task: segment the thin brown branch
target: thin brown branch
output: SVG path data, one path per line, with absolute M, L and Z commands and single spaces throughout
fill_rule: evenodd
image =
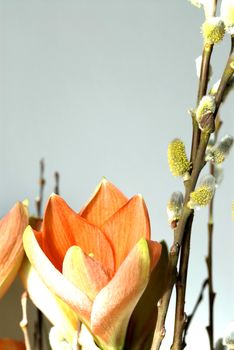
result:
M 214 350 L 214 303 L 215 295 L 216 295 L 213 288 L 213 233 L 214 223 L 213 219 L 214 201 L 214 197 L 213 197 L 209 205 L 208 222 L 208 253 L 206 259 L 207 268 L 208 274 L 208 297 L 209 303 L 208 301 L 209 317 L 209 323 L 206 329 L 208 333 L 210 348 L 210 350 Z M 219 121 L 218 125 L 216 129 L 214 143 L 216 143 L 218 136 L 219 131 L 222 124 L 223 123 Z M 213 163 L 210 163 L 210 174 L 214 176 L 215 166 Z
M 181 245 L 184 235 L 186 225 L 189 218 L 193 211 L 187 207 L 187 204 L 191 193 L 195 188 L 200 172 L 206 163 L 204 159 L 206 149 L 210 137 L 210 133 L 202 132 L 201 135 L 199 145 L 196 154 L 190 179 L 185 182 L 185 199 L 182 214 L 175 232 L 173 244 L 169 254 L 169 263 L 167 277 L 167 285 L 162 299 L 158 307 L 158 317 L 153 339 L 151 350 L 158 350 L 160 347 L 165 334 L 165 321 L 173 288 L 176 280 L 177 266 Z M 218 91 L 216 97 L 216 110 L 214 114 L 214 120 L 217 115 L 219 107 L 222 101 L 224 91 L 233 74 L 234 68 L 233 45 L 234 39 L 232 36 L 232 46 L 228 62 L 225 68 Z
M 187 318 L 187 321 L 184 330 L 182 346 L 182 349 L 185 348 L 186 344 L 186 336 L 190 325 L 194 317 L 199 306 L 203 299 L 204 291 L 206 287 L 208 284 L 208 279 L 209 278 L 205 279 L 202 285 L 201 290 L 199 294 L 198 298 L 191 313 Z
M 55 172 L 54 175 L 55 178 L 55 182 L 54 193 L 59 195 L 60 191 L 59 186 L 60 175 L 59 172 Z
M 41 159 L 40 162 L 40 168 L 39 185 L 39 194 L 35 201 L 37 212 L 37 216 L 40 217 L 42 216 L 42 209 L 43 199 L 44 187 L 46 182 L 44 176 L 44 172 L 45 166 L 44 159 Z
M 171 349 L 176 350 L 182 349 L 183 334 L 187 320 L 187 317 L 184 310 L 185 304 L 185 299 L 187 279 L 188 267 L 189 260 L 190 244 L 191 233 L 193 218 L 193 214 L 188 219 L 185 231 L 184 236 L 181 252 L 180 265 L 179 272 L 176 283 L 176 308 L 175 315 L 174 332 L 173 343 Z
M 231 38 L 231 47 L 230 54 L 228 59 L 219 85 L 218 90 L 215 96 L 216 108 L 215 115 L 217 115 L 220 105 L 222 102 L 225 90 L 229 82 L 233 75 L 234 71 L 234 35 L 232 35 Z
M 202 133 L 201 137 L 201 141 L 198 148 L 197 155 L 192 172 L 191 176 L 189 180 L 185 181 L 185 188 L 186 188 L 184 205 L 181 217 L 176 228 L 174 236 L 174 242 L 171 248 L 169 255 L 169 263 L 167 277 L 167 284 L 165 292 L 161 301 L 158 307 L 158 317 L 152 344 L 151 350 L 158 350 L 165 335 L 165 321 L 173 288 L 176 281 L 177 266 L 179 255 L 180 249 L 182 242 L 186 226 L 190 216 L 193 215 L 193 210 L 189 209 L 187 206 L 190 197 L 190 193 L 194 190 L 199 175 L 201 170 L 205 164 L 204 157 L 210 134 Z
M 26 350 L 31 350 L 30 342 L 29 338 L 28 329 L 27 309 L 27 291 L 23 292 L 21 297 L 22 315 L 22 319 L 20 323 L 20 326 L 22 330 L 24 337 L 25 344 Z
M 45 184 L 46 182 L 44 177 L 45 165 L 44 159 L 40 159 L 40 165 L 39 186 L 39 194 L 35 201 L 37 211 L 37 215 L 40 219 L 42 215 L 42 213 L 43 197 Z M 43 350 L 43 335 L 42 337 L 43 331 L 43 316 L 42 312 L 38 309 L 37 310 L 37 320 L 35 324 L 34 335 L 34 345 L 37 350 Z
M 209 78 L 210 61 L 213 49 L 213 45 L 207 44 L 205 44 L 203 49 L 202 58 L 201 69 L 199 81 L 198 92 L 197 101 L 197 105 L 198 105 L 203 96 L 206 95 Z M 198 124 L 196 120 L 196 116 L 195 113 L 192 117 L 193 123 L 193 134 L 192 139 L 191 158 L 191 162 L 194 162 L 200 139 L 200 135 L 201 133 Z
M 82 323 L 79 321 L 78 320 L 77 333 L 77 337 L 76 350 L 82 350 L 82 347 L 79 342 L 79 338 L 81 330 Z

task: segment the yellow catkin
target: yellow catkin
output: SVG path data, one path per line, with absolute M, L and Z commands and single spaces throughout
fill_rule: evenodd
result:
M 189 171 L 190 167 L 190 163 L 187 157 L 185 150 L 185 146 L 183 142 L 179 139 L 175 139 L 169 144 L 168 149 L 168 161 L 170 169 L 170 170 L 174 176 L 183 176 Z
M 190 198 L 192 201 L 192 202 L 196 203 L 196 205 L 200 206 L 204 206 L 208 205 L 213 196 L 213 189 L 210 188 L 206 186 L 201 186 L 195 191 L 190 194 Z
M 215 163 L 217 164 L 221 164 L 225 159 L 225 155 L 221 150 L 217 148 L 218 149 L 215 149 L 213 154 Z
M 204 39 L 205 42 L 209 44 L 215 44 L 219 42 L 223 39 L 225 32 L 225 27 L 224 23 L 220 18 L 216 17 L 210 17 L 212 18 L 208 18 L 203 24 L 202 27 L 202 31 Z
M 204 176 L 203 176 L 198 186 L 195 190 L 195 191 L 190 194 L 190 199 L 188 203 L 188 207 L 192 209 L 196 208 L 197 207 L 203 207 L 207 205 L 208 205 L 214 194 L 215 190 L 215 177 L 209 174 Z

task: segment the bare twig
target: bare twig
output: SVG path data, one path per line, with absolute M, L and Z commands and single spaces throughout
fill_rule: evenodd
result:
M 39 186 L 39 195 L 36 199 L 35 202 L 37 211 L 37 215 L 40 219 L 42 215 L 42 207 L 43 201 L 44 187 L 46 182 L 44 177 L 44 173 L 45 167 L 44 159 L 40 159 L 40 165 Z M 43 350 L 43 335 L 42 337 L 43 331 L 43 316 L 42 312 L 38 309 L 37 310 L 37 320 L 35 324 L 34 335 L 34 346 L 39 350 Z
M 35 201 L 37 212 L 37 216 L 40 217 L 42 216 L 42 211 L 43 197 L 44 187 L 46 182 L 44 176 L 44 170 L 45 168 L 44 159 L 41 159 L 40 162 L 40 168 L 39 185 L 39 194 Z
M 210 61 L 213 49 L 213 45 L 207 44 L 205 44 L 203 50 L 201 68 L 200 76 L 199 81 L 198 92 L 197 101 L 197 105 L 198 105 L 203 96 L 206 94 L 208 85 L 209 75 Z M 196 115 L 192 115 L 193 125 L 192 145 L 191 152 L 191 162 L 194 162 L 200 139 L 200 135 L 201 133 L 198 124 L 196 120 Z
M 214 224 L 213 217 L 214 201 L 214 197 L 213 197 L 209 205 L 208 224 L 208 254 L 206 258 L 206 261 L 208 273 L 208 298 L 209 302 L 208 306 L 209 310 L 209 324 L 206 328 L 208 333 L 209 338 L 210 350 L 214 350 L 214 303 L 215 295 L 216 295 L 213 289 L 213 234 Z M 219 131 L 222 124 L 222 123 L 220 120 L 217 126 L 215 134 L 214 143 L 216 143 L 218 136 Z M 215 169 L 215 165 L 212 163 L 210 163 L 210 174 L 214 176 Z
M 182 349 L 182 343 L 184 330 L 187 322 L 187 316 L 184 311 L 187 279 L 187 275 L 189 258 L 190 245 L 191 231 L 193 219 L 193 215 L 191 215 L 188 220 L 184 235 L 183 244 L 182 243 L 181 253 L 179 273 L 177 278 L 176 285 L 176 302 L 175 321 L 174 332 L 173 343 L 171 349 L 173 350 Z
M 27 309 L 27 291 L 23 292 L 21 297 L 22 315 L 22 319 L 20 323 L 20 326 L 24 335 L 24 338 L 26 350 L 31 350 L 30 342 L 29 338 L 28 329 Z
M 199 294 L 198 298 L 191 313 L 187 318 L 187 321 L 184 330 L 182 346 L 182 348 L 185 348 L 186 344 L 186 338 L 187 332 L 191 323 L 191 322 L 194 317 L 199 306 L 203 299 L 204 291 L 206 287 L 208 284 L 208 279 L 209 278 L 205 279 L 202 285 L 201 290 Z
M 54 193 L 59 195 L 60 191 L 59 188 L 59 184 L 60 176 L 59 172 L 56 172 L 54 173 L 55 181 Z
M 79 321 L 78 320 L 77 335 L 77 341 L 76 345 L 77 343 L 76 347 L 77 346 L 76 350 L 81 350 L 82 348 L 82 347 L 79 342 L 79 336 L 81 331 L 81 327 L 82 323 Z

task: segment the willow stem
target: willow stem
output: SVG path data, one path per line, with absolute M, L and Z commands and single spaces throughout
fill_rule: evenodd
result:
M 176 281 L 177 267 L 180 249 L 188 219 L 193 214 L 193 210 L 187 207 L 188 202 L 190 197 L 190 193 L 194 190 L 199 175 L 201 170 L 205 164 L 204 157 L 210 134 L 202 133 L 201 137 L 201 141 L 198 148 L 197 155 L 192 172 L 191 176 L 189 180 L 185 181 L 185 188 L 186 188 L 184 205 L 180 219 L 174 235 L 174 242 L 171 248 L 169 255 L 169 262 L 167 276 L 167 285 L 164 294 L 160 303 L 158 307 L 158 315 L 157 322 L 152 343 L 151 350 L 158 350 L 165 335 L 165 321 L 173 288 Z
M 37 216 L 40 217 L 42 216 L 42 212 L 43 196 L 44 188 L 45 184 L 44 173 L 45 166 L 44 159 L 41 159 L 40 162 L 40 168 L 39 185 L 39 193 L 38 197 L 37 197 L 35 202 L 37 211 Z
M 213 49 L 213 45 L 207 44 L 205 44 L 203 49 L 202 58 L 201 68 L 199 82 L 198 91 L 197 102 L 197 106 L 204 95 L 206 95 L 209 78 L 210 61 Z M 193 123 L 193 134 L 192 139 L 191 158 L 191 162 L 194 162 L 200 139 L 200 135 L 201 133 L 198 124 L 196 120 L 196 116 L 195 113 L 192 117 Z
M 55 194 L 59 195 L 60 191 L 59 186 L 60 176 L 59 172 L 55 172 L 54 175 L 55 179 L 55 183 L 54 192 Z
M 178 350 L 183 348 L 182 346 L 183 334 L 187 320 L 187 317 L 184 311 L 187 279 L 188 267 L 189 257 L 190 245 L 191 231 L 193 219 L 193 215 L 191 215 L 187 223 L 185 231 L 184 236 L 181 252 L 180 265 L 179 272 L 176 283 L 176 302 L 175 321 L 173 343 L 171 347 L 172 350 Z
M 193 211 L 187 207 L 187 204 L 191 193 L 195 188 L 200 172 L 206 163 L 204 158 L 207 145 L 210 137 L 210 133 L 201 132 L 200 142 L 197 150 L 190 179 L 185 182 L 185 199 L 181 217 L 175 232 L 173 244 L 169 254 L 169 262 L 167 276 L 167 282 L 166 289 L 158 308 L 158 316 L 151 349 L 152 350 L 158 350 L 166 333 L 165 328 L 165 321 L 173 288 L 176 280 L 177 266 L 180 250 L 184 235 L 186 225 L 189 218 Z M 216 109 L 213 117 L 216 118 L 220 104 L 221 104 L 224 92 L 227 85 L 233 74 L 234 68 L 234 57 L 233 53 L 234 47 L 234 36 L 232 36 L 232 43 L 230 55 L 226 66 L 215 98 L 216 102 Z
M 42 215 L 42 207 L 43 201 L 44 187 L 46 182 L 44 177 L 44 173 L 45 167 L 44 159 L 40 159 L 40 165 L 39 186 L 39 195 L 36 199 L 36 203 L 37 215 L 40 219 Z M 34 336 L 34 344 L 35 348 L 39 350 L 43 350 L 43 335 L 42 337 L 43 331 L 43 316 L 42 312 L 38 309 L 37 310 L 37 320 L 35 325 Z
M 26 350 L 31 350 L 30 342 L 29 338 L 28 329 L 27 309 L 27 291 L 23 292 L 21 297 L 22 315 L 22 319 L 20 323 L 20 326 L 22 330 L 24 337 L 25 344 Z
M 213 197 L 209 205 L 208 224 L 208 254 L 206 258 L 206 261 L 208 273 L 208 293 L 209 307 L 208 305 L 209 311 L 209 324 L 206 328 L 208 333 L 210 348 L 210 350 L 214 350 L 214 304 L 215 294 L 213 288 L 213 232 L 214 224 L 213 217 L 214 201 L 214 197 Z M 222 122 L 220 122 L 218 127 L 215 133 L 214 143 L 216 143 L 218 136 L 219 131 L 222 124 Z M 214 176 L 215 166 L 213 163 L 210 163 L 210 174 Z
M 209 324 L 206 328 L 208 333 L 209 338 L 210 350 L 214 350 L 214 304 L 215 294 L 213 290 L 213 276 L 212 269 L 213 265 L 212 260 L 212 256 L 213 236 L 213 222 L 211 218 L 212 217 L 210 217 L 208 225 L 208 255 L 206 259 L 207 266 L 208 272 L 208 283 L 209 303 Z
M 201 302 L 202 302 L 203 298 L 204 291 L 206 287 L 208 284 L 208 279 L 209 278 L 205 279 L 203 283 L 198 297 L 193 309 L 191 313 L 187 318 L 187 321 L 184 330 L 182 346 L 182 348 L 185 348 L 186 346 L 186 338 L 187 332 L 192 321 Z
M 185 305 L 185 301 L 187 278 L 189 258 L 190 248 L 190 243 L 193 215 L 191 215 L 188 224 L 189 227 L 185 235 L 183 242 L 181 253 L 179 273 L 176 284 L 176 304 L 175 317 L 174 332 L 173 343 L 171 347 L 172 350 L 179 350 L 183 348 L 183 335 L 186 323 L 186 315 L 184 309 Z M 197 101 L 197 105 L 198 105 L 203 96 L 206 94 L 208 83 L 209 77 L 210 61 L 213 49 L 213 45 L 205 44 L 203 49 L 202 60 L 199 82 Z M 201 131 L 196 120 L 196 114 L 192 115 L 193 123 L 193 131 L 192 142 L 191 155 L 190 159 L 193 164 L 196 158 L 201 136 Z

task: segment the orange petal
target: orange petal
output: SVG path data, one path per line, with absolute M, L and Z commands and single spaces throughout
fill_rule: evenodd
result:
M 63 273 L 67 279 L 71 281 L 74 284 L 87 295 L 93 301 L 100 290 L 108 283 L 111 278 L 111 273 L 103 268 L 100 263 L 95 260 L 91 257 L 84 253 L 81 248 L 77 246 L 72 246 L 68 251 L 65 257 L 63 265 Z
M 85 294 L 66 279 L 52 264 L 41 249 L 34 235 L 32 228 L 28 226 L 25 231 L 23 236 L 23 240 L 25 251 L 28 257 L 30 262 L 35 269 L 42 280 L 51 291 L 74 309 L 78 314 L 79 319 L 83 322 L 87 324 L 89 323 L 90 315 L 92 304 L 89 298 Z
M 115 259 L 116 265 L 116 271 L 130 251 L 138 241 L 142 238 L 149 239 L 150 235 L 150 225 L 148 213 L 146 206 L 143 199 L 141 195 L 137 195 L 130 199 L 126 205 L 121 208 L 102 226 L 102 230 L 106 235 L 108 237 L 114 248 Z
M 28 292 L 30 298 L 36 306 L 49 320 L 59 331 L 62 335 L 68 342 L 72 342 L 74 337 L 77 332 L 78 326 L 78 318 L 76 313 L 65 303 L 59 298 L 52 293 L 46 286 L 36 271 L 29 262 L 27 258 L 25 257 L 19 272 L 21 280 L 22 280 L 24 287 Z
M 80 215 L 85 218 L 89 222 L 99 227 L 100 227 L 117 211 L 124 205 L 126 204 L 128 200 L 123 193 L 116 188 L 113 184 L 108 182 L 104 177 L 97 187 L 93 195 L 85 206 L 80 212 Z
M 162 296 L 165 290 L 165 283 L 167 274 L 168 262 L 168 250 L 165 242 L 162 242 L 162 252 L 159 260 L 157 265 L 151 273 L 150 280 L 144 292 L 136 306 L 133 312 L 129 323 L 126 337 L 125 341 L 125 345 L 126 349 L 142 350 L 143 349 L 150 349 L 152 343 L 155 326 L 157 318 L 157 304 L 159 300 Z
M 26 350 L 24 342 L 20 341 L 12 340 L 13 339 L 9 339 L 5 338 L 7 339 L 0 339 L 0 350 Z
M 106 287 L 102 289 L 95 299 L 92 310 L 91 319 L 91 330 L 99 340 L 101 346 L 107 350 L 112 349 L 122 349 L 123 347 L 127 328 L 130 317 L 137 303 L 145 289 L 149 280 L 151 263 L 148 243 L 145 239 L 141 239 L 131 251 L 113 278 Z
M 101 264 L 108 267 L 113 270 L 114 266 L 114 259 L 112 249 L 110 243 L 100 229 L 90 224 L 84 219 L 73 211 L 59 195 L 52 195 L 49 200 L 47 206 L 43 223 L 42 234 L 42 246 L 43 250 L 55 267 L 61 271 L 62 271 L 62 262 L 67 251 L 71 246 L 76 245 L 80 246 L 85 253 L 88 254 L 92 253 Z
M 27 210 L 23 203 L 17 203 L 10 211 L 0 222 L 0 296 L 1 298 L 13 281 L 16 275 L 22 261 L 24 254 L 23 248 L 22 239 L 23 232 L 28 223 L 28 215 Z

